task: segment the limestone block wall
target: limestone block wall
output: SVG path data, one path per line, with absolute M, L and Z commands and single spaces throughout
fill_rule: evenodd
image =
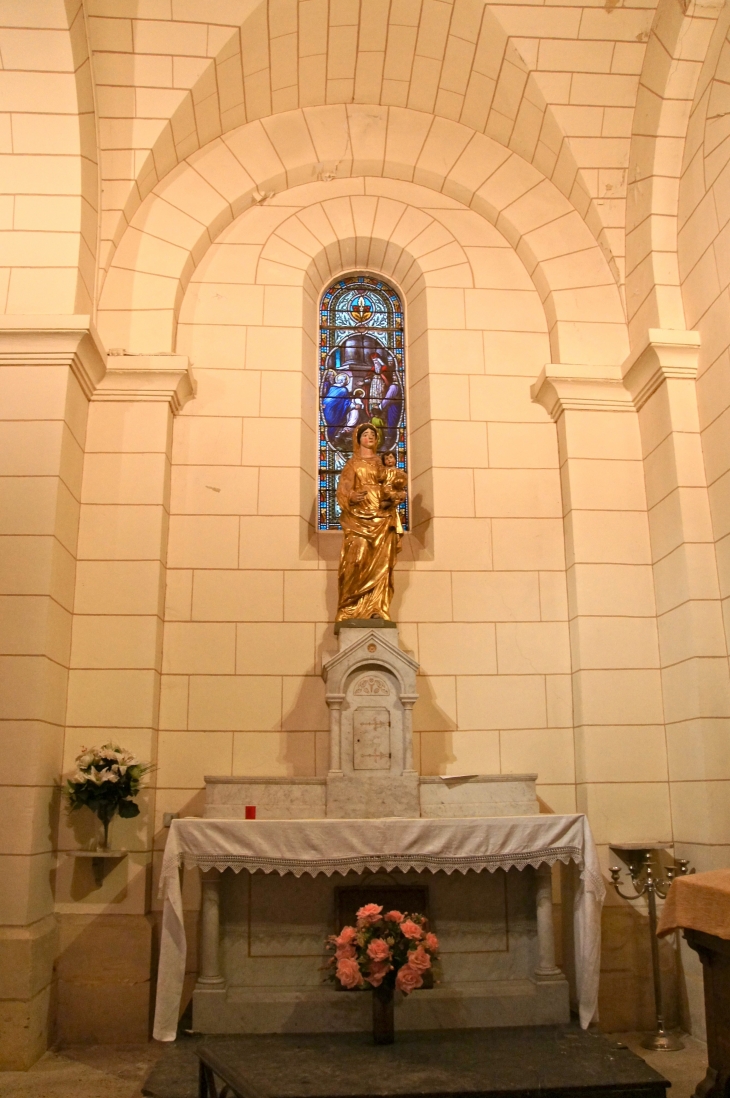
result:
M 730 453 L 725 427 L 728 416 L 727 370 L 730 365 L 730 329 L 727 312 L 730 282 L 726 256 L 727 227 L 730 216 L 729 152 L 724 109 L 730 66 L 730 14 L 724 9 L 715 23 L 692 105 L 679 194 L 678 233 L 679 268 L 688 327 L 700 332 L 696 388 L 697 408 L 691 430 L 700 429 L 706 490 L 709 506 L 693 507 L 690 515 L 692 549 L 697 562 L 693 570 L 697 594 L 707 609 L 720 598 L 725 625 L 723 638 L 718 619 L 700 630 L 704 641 L 699 698 L 702 731 L 676 761 L 677 790 L 676 795 L 677 839 L 703 868 L 726 865 L 730 851 L 730 819 L 727 809 L 730 774 L 729 728 L 730 696 L 727 679 L 728 605 L 730 575 L 728 571 L 729 517 L 727 487 L 730 470 Z M 709 545 L 714 540 L 714 559 Z
M 319 671 L 323 653 L 336 649 L 331 625 L 335 612 L 338 535 L 316 533 L 312 526 L 315 499 L 316 305 L 326 280 L 356 262 L 397 278 L 406 299 L 409 346 L 412 483 L 416 527 L 403 554 L 394 609 L 405 642 L 422 664 L 422 700 L 416 708 L 416 750 L 423 773 L 516 770 L 539 753 L 541 780 L 552 787 L 571 785 L 569 661 L 555 430 L 529 399 L 529 379 L 547 350 L 546 325 L 538 296 L 513 251 L 494 229 L 455 202 L 404 182 L 355 181 L 296 188 L 240 216 L 214 245 L 192 279 L 180 313 L 179 342 L 194 362 L 199 396 L 175 423 L 168 607 L 165 640 L 164 710 L 160 785 L 198 785 L 213 756 L 221 772 L 321 774 L 327 769 L 327 714 Z M 570 789 L 545 790 L 572 804 Z
M 77 569 L 64 744 L 64 772 L 71 772 L 84 745 L 117 742 L 156 767 L 158 758 L 159 688 L 162 653 L 162 618 L 168 533 L 172 418 L 192 392 L 186 360 L 176 356 L 112 356 L 90 403 L 81 492 Z M 55 897 L 62 938 L 58 967 L 58 1026 L 60 1039 L 107 1041 L 120 1031 L 130 1040 L 145 1040 L 148 1030 L 153 951 L 149 901 L 155 795 L 154 779 L 140 798 L 141 815 L 132 820 L 114 820 L 110 835 L 112 848 L 128 851 L 125 857 L 110 865 L 101 883 L 94 880 L 88 861 L 75 859 L 71 852 L 93 839 L 95 821 L 89 812 L 60 817 Z M 102 976 L 91 974 L 83 958 L 100 952 L 105 958 Z M 127 936 L 134 943 L 135 965 L 125 963 L 120 945 Z
M 62 766 L 82 476 L 89 397 L 104 369 L 102 352 L 84 317 L 3 317 L 0 326 L 0 385 L 3 397 L 0 489 L 2 493 L 1 569 L 0 718 L 2 725 L 2 752 L 0 764 L 0 865 L 4 882 L 0 898 L 0 1020 L 6 1037 L 0 1062 L 4 1067 L 28 1067 L 45 1049 L 52 1020 L 53 967 L 58 948 L 58 929 L 54 914 L 54 871 L 59 809 L 58 786 Z
M 63 1036 L 105 1040 L 115 1027 L 83 972 L 84 950 L 131 944 L 140 959 L 154 957 L 155 866 L 164 843 L 163 812 L 200 812 L 203 773 L 320 774 L 327 766 L 321 659 L 331 649 L 338 537 L 314 530 L 317 306 L 322 289 L 341 272 L 371 270 L 393 281 L 406 302 L 412 524 L 397 571 L 395 609 L 404 641 L 423 668 L 415 717 L 417 759 L 422 772 L 538 771 L 544 809 L 587 811 L 606 865 L 612 840 L 665 839 L 699 868 L 728 864 L 729 610 L 728 292 L 730 14 L 720 1 L 533 4 L 438 0 L 386 6 L 232 1 L 219 5 L 121 5 L 104 0 L 7 0 L 0 26 L 2 177 L 0 531 L 1 806 L 0 1009 L 7 1067 L 31 1063 L 57 1024 Z M 114 824 L 113 838 L 130 852 L 97 889 L 69 855 L 93 825 L 60 815 L 55 785 L 85 741 L 121 740 L 156 764 L 139 820 Z M 645 924 L 619 903 L 605 916 L 604 1024 L 647 1026 Z M 151 973 L 146 961 L 130 971 L 106 967 L 128 1036 L 145 1033 Z M 681 971 L 696 1031 L 702 1020 L 693 956 Z M 192 877 L 185 895 L 192 923 L 199 898 Z

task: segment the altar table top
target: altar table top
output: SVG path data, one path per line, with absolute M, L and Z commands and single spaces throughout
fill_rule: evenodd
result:
M 398 869 L 402 870 L 460 872 L 517 868 L 572 861 L 578 865 L 581 879 L 573 911 L 577 987 L 581 1025 L 586 1029 L 596 1013 L 600 960 L 600 918 L 605 889 L 587 817 L 581 814 L 444 819 L 286 820 L 173 819 L 163 858 L 160 888 L 164 901 L 154 1033 L 156 1040 L 175 1040 L 185 969 L 186 947 L 179 868 L 184 865 L 208 869 L 258 870 L 298 876 Z
M 730 869 L 719 869 L 701 873 L 677 877 L 670 887 L 660 918 L 657 932 L 660 937 L 680 928 L 689 928 L 730 941 Z

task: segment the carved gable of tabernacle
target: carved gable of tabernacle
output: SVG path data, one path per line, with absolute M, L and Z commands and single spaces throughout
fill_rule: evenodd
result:
M 326 684 L 325 698 L 330 712 L 330 764 L 327 781 L 327 815 L 342 817 L 406 815 L 419 816 L 417 775 L 413 769 L 412 708 L 417 699 L 416 684 L 417 663 L 389 638 L 397 639 L 397 630 L 378 628 L 351 628 L 340 631 L 340 651 L 323 665 L 323 674 Z
M 341 644 L 340 651 L 324 663 L 322 673 L 325 680 L 327 696 L 341 693 L 345 681 L 356 670 L 368 671 L 367 675 L 361 678 L 362 692 L 389 693 L 391 688 L 387 685 L 387 677 L 377 672 L 388 672 L 396 679 L 398 694 L 416 695 L 416 676 L 419 664 L 383 634 L 397 632 L 393 630 L 373 629 L 357 629 L 359 636 L 351 643 L 349 634 L 355 631 L 343 629 L 340 634 Z

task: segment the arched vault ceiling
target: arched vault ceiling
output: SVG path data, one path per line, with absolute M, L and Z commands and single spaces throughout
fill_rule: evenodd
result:
M 625 187 L 634 104 L 656 0 L 606 0 L 576 3 L 487 3 L 482 0 L 216 0 L 87 0 L 96 78 L 103 177 L 102 267 L 106 268 L 124 230 L 142 200 L 175 165 L 214 138 L 251 121 L 306 106 L 357 103 L 410 108 L 459 122 L 496 140 L 531 163 L 563 193 L 585 219 L 620 283 L 623 272 Z

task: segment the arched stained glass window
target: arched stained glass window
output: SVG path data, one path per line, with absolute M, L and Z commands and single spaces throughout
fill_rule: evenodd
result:
M 339 473 L 352 454 L 354 433 L 360 423 L 371 422 L 378 428 L 380 453 L 394 452 L 399 469 L 407 470 L 407 455 L 403 308 L 399 296 L 391 286 L 375 276 L 363 273 L 346 276 L 335 281 L 323 295 L 320 308 L 319 390 L 319 530 L 340 529 L 336 490 Z M 408 500 L 399 506 L 403 529 L 408 530 Z

